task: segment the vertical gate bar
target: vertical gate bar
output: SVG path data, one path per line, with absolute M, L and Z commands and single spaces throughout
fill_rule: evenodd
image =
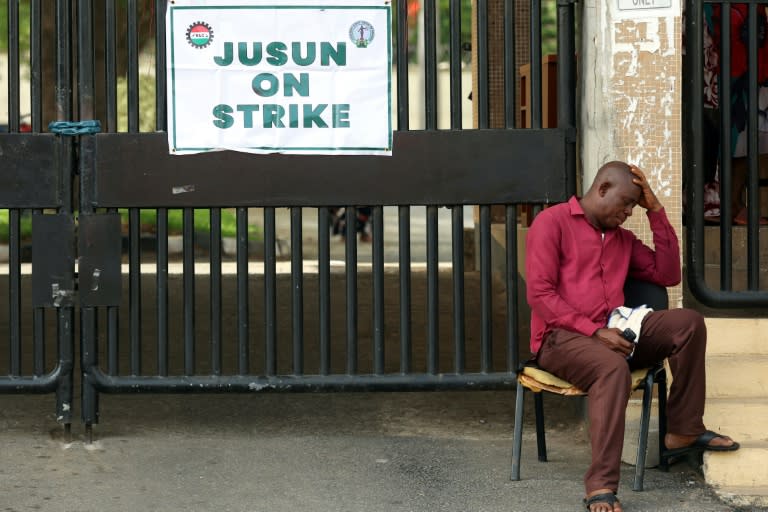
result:
M 276 348 L 276 309 L 276 255 L 275 211 L 274 207 L 266 207 L 264 211 L 265 248 L 264 253 L 265 264 L 264 273 L 265 293 L 264 308 L 265 322 L 265 372 L 267 376 L 276 375 L 276 361 L 277 357 Z
M 575 98 L 576 82 L 575 59 L 576 50 L 575 41 L 575 6 L 573 2 L 559 2 L 557 7 L 558 19 L 557 29 L 558 35 L 558 49 L 557 70 L 558 84 L 557 88 L 558 100 L 558 126 L 562 128 L 575 129 L 576 121 L 576 103 Z M 576 191 L 576 159 L 575 136 L 566 146 L 566 190 L 569 195 L 574 195 Z
M 139 58 L 138 25 L 137 14 L 137 0 L 128 0 L 127 11 L 127 52 L 128 56 L 127 77 L 128 105 L 128 132 L 134 133 L 139 131 L 139 80 L 138 76 Z
M 481 205 L 480 210 L 480 277 L 481 309 L 481 372 L 486 373 L 492 370 L 492 306 L 491 259 L 490 236 L 491 217 L 489 205 Z
M 291 312 L 292 318 L 293 362 L 293 373 L 298 376 L 303 374 L 304 359 L 303 348 L 303 257 L 302 234 L 302 211 L 300 207 L 291 207 L 291 268 L 292 302 Z
M 248 268 L 249 246 L 248 217 L 248 209 L 241 207 L 236 209 L 237 235 L 237 311 L 238 335 L 238 370 L 240 375 L 248 374 L 250 370 L 249 357 L 249 277 Z
M 427 242 L 426 247 L 427 269 L 427 340 L 428 350 L 427 370 L 429 374 L 435 374 L 439 372 L 439 284 L 438 237 L 437 233 L 438 223 L 438 215 L 436 206 L 431 205 L 426 207 L 426 230 Z
M 463 206 L 457 205 L 452 208 L 452 250 L 453 284 L 453 308 L 454 368 L 455 373 L 462 374 L 465 370 L 465 320 L 464 283 L 464 245 Z
M 348 205 L 345 209 L 345 233 L 346 289 L 347 361 L 347 374 L 352 375 L 357 374 L 357 331 L 358 321 L 357 288 L 357 252 L 356 225 L 357 213 L 355 208 Z
M 42 47 L 41 0 L 32 0 L 30 6 L 30 73 L 31 95 L 31 118 L 30 120 L 32 131 L 38 134 L 42 129 Z
M 692 100 L 684 112 L 688 113 L 685 134 L 690 139 L 690 180 L 691 186 L 686 188 L 686 196 L 688 200 L 689 220 L 686 230 L 689 264 L 689 283 L 695 283 L 704 277 L 704 203 L 701 199 L 704 188 L 703 155 L 703 140 L 700 135 L 703 129 L 703 87 L 704 65 L 703 52 L 686 52 L 687 76 L 686 84 Z M 686 3 L 686 39 L 692 41 L 691 48 L 703 48 L 703 3 L 691 1 Z M 721 109 L 730 102 L 720 102 Z M 719 87 L 724 86 L 721 81 Z M 728 70 L 723 74 L 729 74 Z
M 42 47 L 41 4 L 41 0 L 32 0 L 30 4 L 30 72 L 31 100 L 31 128 L 34 133 L 40 133 L 42 125 Z M 33 308 L 33 371 L 36 376 L 42 375 L 45 371 L 45 308 Z M 42 210 L 36 209 L 31 213 L 36 216 L 44 214 Z
M 142 319 L 141 265 L 140 210 L 136 208 L 129 208 L 129 291 L 130 303 L 129 307 L 130 333 L 131 375 L 141 375 L 141 337 Z
M 20 211 L 16 209 L 9 209 L 9 291 L 10 295 L 9 300 L 9 318 L 10 346 L 9 373 L 14 376 L 20 375 L 21 367 L 21 269 L 20 246 Z
M 722 61 L 717 79 L 721 98 L 731 98 L 731 81 L 730 77 L 731 61 L 731 8 L 721 9 L 721 40 L 722 48 L 719 54 Z M 732 228 L 732 222 L 720 222 L 720 277 L 722 290 L 732 290 L 733 249 Z M 731 202 L 732 186 L 732 166 L 731 151 L 721 152 L 720 159 L 720 198 L 721 219 L 731 219 L 733 215 Z M 719 126 L 731 126 L 731 101 L 725 101 L 719 103 L 720 109 Z M 731 130 L 720 130 L 720 148 L 731 148 Z M 703 101 L 703 97 L 698 97 L 693 100 L 699 103 Z M 701 47 L 701 43 L 694 43 L 697 47 Z
M 45 358 L 46 352 L 45 341 L 46 337 L 45 332 L 45 309 L 41 308 L 35 308 L 33 315 L 33 334 L 34 344 L 33 348 L 34 364 L 33 372 L 35 376 L 39 376 L 45 373 Z
M 383 374 L 385 367 L 385 328 L 384 319 L 385 315 L 384 300 L 384 249 L 383 210 L 382 206 L 374 206 L 372 210 L 372 246 L 373 286 L 373 340 L 374 374 Z
M 221 208 L 211 208 L 209 212 L 210 220 L 210 332 L 211 370 L 213 375 L 221 375 L 222 367 L 222 272 L 221 249 Z
M 530 86 L 529 86 L 531 102 L 530 106 L 531 112 L 531 128 L 536 129 L 542 128 L 542 94 L 541 90 L 542 80 L 541 32 L 541 0 L 532 0 L 531 4 L 530 21 L 531 32 L 530 33 Z
M 511 373 L 517 370 L 519 361 L 518 322 L 518 298 L 519 288 L 518 273 L 519 273 L 517 256 L 518 252 L 517 227 L 517 205 L 506 205 L 505 239 L 506 255 L 506 281 L 505 285 L 507 304 L 507 371 Z
M 55 96 L 56 120 L 73 119 L 72 89 L 71 20 L 71 1 L 57 0 L 55 18 L 56 33 Z M 57 420 L 64 424 L 65 432 L 69 433 L 71 424 L 74 376 L 73 370 L 74 366 L 74 307 L 62 307 L 57 310 L 57 343 L 59 360 L 71 368 L 60 380 L 56 393 L 56 402 Z M 69 136 L 57 139 L 57 149 L 59 173 L 61 186 L 61 212 L 72 215 L 75 209 L 73 205 L 73 177 L 76 171 L 75 166 L 73 143 Z M 83 383 L 82 389 L 83 397 L 87 395 L 88 386 Z
M 408 53 L 408 21 L 407 17 L 408 9 L 408 0 L 399 0 L 397 3 L 397 52 L 396 56 L 397 76 L 397 96 L 398 100 L 397 113 L 397 122 L 398 130 L 409 130 L 409 100 L 408 77 L 408 66 L 409 62 Z
M 55 17 L 56 23 L 56 64 L 55 93 L 56 119 L 60 121 L 72 119 L 73 110 L 72 93 L 72 57 L 71 53 L 72 41 L 70 32 L 71 28 L 71 0 L 57 0 Z M 67 179 L 61 180 L 66 185 L 62 200 L 69 206 L 68 210 L 72 211 L 71 186 L 71 169 L 67 168 Z M 67 142 L 66 146 L 71 152 L 71 143 Z
M 107 132 L 116 132 L 118 128 L 117 125 L 117 81 L 116 58 L 116 13 L 115 0 L 105 0 L 105 28 L 104 57 L 106 81 L 105 96 L 106 111 L 105 128 Z
M 424 10 L 425 59 L 425 68 L 424 72 L 425 80 L 425 125 L 427 130 L 433 130 L 437 128 L 437 81 L 436 76 L 437 72 L 436 51 L 436 0 L 424 0 L 422 3 Z
M 398 206 L 398 212 L 399 274 L 400 298 L 400 373 L 405 374 L 410 373 L 412 356 L 412 337 L 411 296 L 411 255 L 410 206 Z
M 505 108 L 505 128 L 516 128 L 516 116 L 517 102 L 516 93 L 516 72 L 517 68 L 516 61 L 515 28 L 515 0 L 504 0 L 504 86 Z
M 478 101 L 478 128 L 489 128 L 490 124 L 489 97 L 489 72 L 488 39 L 488 0 L 477 0 L 477 77 L 478 90 L 473 92 L 473 101 Z
M 65 431 L 69 433 L 71 424 L 74 377 L 74 373 L 71 368 L 74 360 L 74 320 L 75 311 L 74 307 L 63 307 L 56 310 L 57 320 L 57 329 L 58 345 L 61 347 L 59 355 L 59 359 L 71 365 L 69 371 L 62 377 L 57 390 L 57 421 L 65 426 Z
M 331 298 L 330 289 L 330 219 L 328 207 L 319 207 L 318 212 L 318 253 L 319 323 L 319 340 L 320 354 L 319 371 L 320 375 L 328 375 L 330 371 L 330 315 L 331 307 L 330 302 Z
M 185 375 L 192 375 L 195 371 L 195 279 L 194 236 L 194 208 L 183 208 L 183 285 L 184 307 L 184 359 Z
M 758 39 L 757 16 L 757 4 L 751 2 L 748 7 L 748 105 L 748 150 L 747 197 L 748 218 L 747 233 L 747 270 L 748 290 L 759 291 L 760 264 L 759 239 L 760 200 L 759 193 L 759 167 L 758 98 L 758 69 L 757 46 Z M 763 39 L 767 35 L 763 34 Z
M 515 0 L 504 0 L 504 125 L 508 128 L 517 128 L 517 98 L 516 94 L 517 78 L 517 60 L 515 56 Z
M 20 127 L 20 78 L 19 33 L 19 5 L 18 1 L 7 1 L 8 9 L 8 90 L 8 131 L 12 133 L 18 132 Z
M 449 8 L 450 28 L 450 111 L 451 119 L 450 123 L 451 129 L 462 129 L 462 92 L 461 73 L 462 69 L 461 28 L 461 0 L 450 0 Z
M 169 302 L 168 275 L 168 210 L 164 208 L 157 208 L 157 246 L 156 279 L 157 321 L 157 375 L 162 376 L 168 376 L 168 368 Z
M 94 119 L 94 62 L 93 39 L 93 2 L 89 0 L 78 0 L 77 9 L 77 23 L 78 31 L 77 46 L 79 58 L 77 60 L 78 72 L 77 76 L 78 90 L 78 115 L 80 120 Z M 97 317 L 97 309 L 93 307 L 81 307 L 81 366 L 83 374 L 81 405 L 82 403 L 81 417 L 86 426 L 87 436 L 91 435 L 91 424 L 98 422 L 98 394 L 90 373 L 98 364 Z M 80 210 L 83 214 L 93 213 L 92 195 L 94 190 L 95 158 L 95 135 L 81 135 L 79 144 Z M 57 24 L 60 41 L 68 29 L 70 25 Z M 58 16 L 62 15 L 63 11 L 67 11 L 67 3 L 63 2 L 59 7 Z M 66 20 L 71 22 L 69 13 L 65 13 Z
M 156 108 L 156 118 L 155 129 L 158 131 L 166 130 L 166 89 L 167 85 L 166 80 L 166 59 L 165 24 L 166 0 L 156 0 L 155 23 L 155 76 L 156 92 L 155 96 Z
M 119 323 L 118 318 L 119 308 L 110 305 L 107 309 L 107 370 L 109 375 L 119 375 Z
M 82 349 L 81 357 L 83 366 L 83 370 L 94 368 L 98 362 L 98 347 L 96 329 L 96 307 L 85 307 L 81 309 L 81 323 L 80 334 Z M 90 432 L 90 426 L 95 423 L 98 423 L 98 395 L 89 373 L 84 371 L 83 378 L 83 385 L 81 393 L 81 417 L 82 421 L 86 426 L 86 430 Z M 60 317 L 65 312 L 61 311 Z

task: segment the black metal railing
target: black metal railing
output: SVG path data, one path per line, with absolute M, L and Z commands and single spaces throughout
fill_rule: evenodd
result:
M 686 1 L 686 54 L 684 64 L 684 78 L 687 86 L 683 88 L 685 129 L 684 144 L 686 191 L 687 274 L 689 287 L 697 299 L 710 306 L 730 308 L 739 307 L 765 307 L 768 303 L 768 292 L 764 271 L 766 256 L 761 254 L 761 244 L 765 246 L 765 228 L 760 228 L 761 212 L 760 187 L 766 184 L 760 178 L 759 117 L 763 115 L 758 102 L 759 70 L 765 68 L 765 62 L 758 62 L 761 38 L 765 39 L 765 4 L 760 2 L 690 1 Z M 730 157 L 734 141 L 732 130 L 736 113 L 732 101 L 736 79 L 731 73 L 732 61 L 742 50 L 733 46 L 731 8 L 736 6 L 746 11 L 746 32 L 741 36 L 745 44 L 746 71 L 739 79 L 746 83 L 746 124 L 747 144 L 745 173 L 747 221 L 745 226 L 735 227 L 730 221 L 736 214 L 731 203 L 734 190 L 736 161 Z M 719 55 L 717 82 L 718 108 L 705 109 L 704 101 L 705 95 L 705 30 L 716 32 L 719 36 L 712 39 L 713 51 Z M 719 229 L 705 227 L 705 167 L 718 167 L 720 204 Z M 705 130 L 705 112 L 714 124 L 715 130 Z M 711 270 L 720 271 L 708 279 Z

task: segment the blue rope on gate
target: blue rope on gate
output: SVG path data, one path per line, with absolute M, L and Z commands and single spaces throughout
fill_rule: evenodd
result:
M 93 134 L 101 132 L 101 125 L 99 120 L 86 120 L 84 121 L 54 121 L 49 123 L 48 128 L 50 132 L 62 135 L 78 135 Z

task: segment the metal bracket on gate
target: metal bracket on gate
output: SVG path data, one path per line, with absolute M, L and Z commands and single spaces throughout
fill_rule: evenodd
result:
M 121 225 L 119 213 L 107 213 L 105 214 L 81 214 L 79 218 L 79 297 L 81 306 L 118 306 L 121 300 L 122 288 L 121 262 L 122 252 Z
M 32 299 L 34 307 L 64 307 L 73 306 L 75 301 L 74 256 L 74 222 L 71 216 L 67 214 L 55 215 L 32 215 Z

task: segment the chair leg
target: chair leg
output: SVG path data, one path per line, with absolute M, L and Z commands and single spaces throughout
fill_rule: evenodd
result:
M 511 481 L 520 481 L 520 468 L 522 441 L 523 416 L 524 408 L 524 397 L 525 389 L 519 381 L 517 385 L 516 397 L 513 442 L 512 464 L 511 475 Z
M 544 422 L 543 399 L 543 392 L 534 393 L 535 414 L 537 439 L 538 459 L 541 462 L 547 462 L 547 453 Z
M 665 445 L 664 442 L 667 431 L 667 418 L 666 411 L 667 395 L 666 372 L 663 368 L 656 374 L 656 380 L 658 387 L 659 428 L 659 462 L 659 469 L 663 471 L 668 471 L 669 467 L 669 463 L 668 458 L 664 456 Z
M 643 491 L 643 485 L 649 428 L 651 412 L 652 398 L 652 393 L 654 381 L 654 370 L 652 368 L 646 376 L 644 386 L 642 403 L 641 420 L 636 459 L 636 468 L 633 486 L 633 491 Z

